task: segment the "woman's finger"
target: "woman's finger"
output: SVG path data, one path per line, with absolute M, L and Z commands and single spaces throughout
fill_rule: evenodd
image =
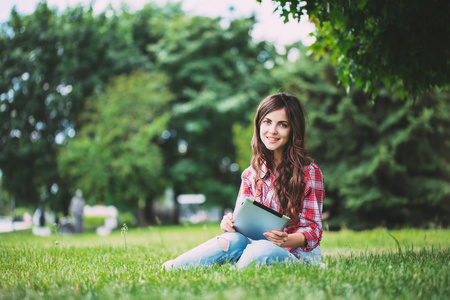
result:
M 276 245 L 281 247 L 286 241 L 287 239 L 287 235 L 285 232 L 281 231 L 275 231 L 275 230 L 271 232 L 265 232 L 264 235 L 268 240 Z
M 284 231 L 276 230 L 272 230 L 271 234 L 272 233 L 277 236 L 280 237 L 285 237 L 287 235 Z
M 228 213 L 226 216 L 225 214 L 221 222 L 220 226 L 223 232 L 233 232 L 235 231 L 233 227 L 233 220 L 232 222 L 233 215 L 232 213 Z

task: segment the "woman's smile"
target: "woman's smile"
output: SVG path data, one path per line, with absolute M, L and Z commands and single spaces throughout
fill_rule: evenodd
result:
M 279 138 L 269 137 L 266 138 L 268 139 L 270 143 L 274 143 L 280 140 Z

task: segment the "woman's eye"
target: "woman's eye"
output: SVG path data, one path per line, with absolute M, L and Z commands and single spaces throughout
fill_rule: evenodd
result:
M 281 127 L 286 128 L 288 127 L 288 125 L 283 123 L 284 124 L 280 124 Z

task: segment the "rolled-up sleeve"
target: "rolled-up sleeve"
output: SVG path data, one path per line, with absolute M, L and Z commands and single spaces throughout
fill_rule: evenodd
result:
M 303 204 L 302 211 L 300 215 L 300 220 L 299 227 L 292 230 L 288 233 L 295 233 L 300 232 L 305 236 L 307 243 L 306 247 L 302 248 L 303 251 L 310 251 L 319 245 L 322 237 L 322 214 L 323 202 L 325 194 L 323 175 L 320 169 L 313 163 L 308 168 L 306 176 L 308 177 L 306 183 L 303 198 Z

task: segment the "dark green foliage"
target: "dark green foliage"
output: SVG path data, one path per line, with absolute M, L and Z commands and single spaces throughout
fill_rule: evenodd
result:
M 376 94 L 382 89 L 380 82 L 390 87 L 394 87 L 408 95 L 412 98 L 431 90 L 435 87 L 448 87 L 450 83 L 449 71 L 450 65 L 450 28 L 446 17 L 450 14 L 450 2 L 441 0 L 433 0 L 425 2 L 417 0 L 399 0 L 395 1 L 383 0 L 339 0 L 323 1 L 275 0 L 286 22 L 292 17 L 296 19 L 307 13 L 316 25 L 317 29 L 315 35 L 318 41 L 311 48 L 319 55 L 331 55 L 333 62 L 337 66 L 340 80 L 348 87 L 356 85 Z

